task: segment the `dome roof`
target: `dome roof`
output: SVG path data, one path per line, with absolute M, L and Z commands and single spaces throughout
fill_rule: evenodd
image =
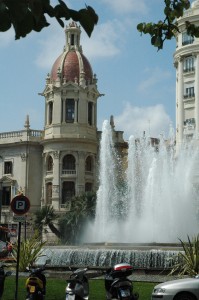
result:
M 61 77 L 62 78 L 67 82 L 67 81 L 71 81 L 75 82 L 75 81 L 79 82 L 80 78 L 80 73 L 84 73 L 85 79 L 87 81 L 92 81 L 93 75 L 92 69 L 90 64 L 86 57 L 83 54 L 76 51 L 69 51 L 65 53 L 64 53 L 58 57 L 53 65 L 51 72 L 51 76 L 50 76 L 52 81 L 56 81 L 58 79 L 59 73 L 60 71 Z
M 93 72 L 90 64 L 86 57 L 83 55 L 81 46 L 79 45 L 80 37 L 81 32 L 79 27 L 73 21 L 66 29 L 66 45 L 62 54 L 58 57 L 53 65 L 51 72 L 50 79 L 52 83 L 59 79 L 64 82 L 71 81 L 79 83 L 82 78 L 85 80 L 85 83 L 91 83 L 93 79 Z

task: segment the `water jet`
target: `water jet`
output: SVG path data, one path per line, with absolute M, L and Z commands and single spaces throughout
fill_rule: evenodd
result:
M 95 222 L 88 227 L 82 240 L 85 245 L 77 246 L 62 246 L 45 248 L 44 254 L 51 258 L 51 266 L 85 266 L 106 268 L 118 263 L 126 262 L 132 265 L 136 269 L 145 269 L 167 270 L 172 268 L 172 259 L 182 249 L 179 244 L 179 239 L 187 241 L 187 235 L 192 236 L 198 234 L 197 207 L 197 190 L 193 184 L 195 175 L 194 166 L 198 161 L 198 150 L 190 144 L 183 147 L 176 158 L 175 151 L 174 139 L 170 137 L 170 145 L 160 138 L 158 147 L 154 147 L 146 136 L 140 137 L 130 136 L 129 141 L 127 163 L 128 167 L 125 171 L 121 169 L 121 163 L 115 150 L 112 135 L 112 129 L 108 121 L 104 121 L 100 149 L 99 188 L 97 194 L 97 202 Z M 122 182 L 117 180 L 123 178 Z
M 168 144 L 161 136 L 157 147 L 151 144 L 151 139 L 145 136 L 139 137 L 130 136 L 129 141 L 127 163 L 127 167 L 125 171 L 121 169 L 121 163 L 118 164 L 119 159 L 114 147 L 112 128 L 108 121 L 104 121 L 103 126 L 100 148 L 100 157 L 99 188 L 97 194 L 97 203 L 95 223 L 88 230 L 89 234 L 86 235 L 86 239 L 90 242 L 99 242 L 103 241 L 125 243 L 178 243 L 180 239 L 187 239 L 187 235 L 192 236 L 198 233 L 198 222 L 197 191 L 193 185 L 194 177 L 194 166 L 198 161 L 198 153 L 197 148 L 190 143 L 183 146 L 177 157 L 176 157 L 174 140 L 171 136 Z M 121 178 L 120 172 L 123 173 L 123 182 L 117 180 Z

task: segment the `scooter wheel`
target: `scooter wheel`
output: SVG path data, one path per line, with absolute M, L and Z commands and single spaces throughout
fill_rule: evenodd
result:
M 139 292 L 138 294 L 137 292 L 133 294 L 133 298 L 131 299 L 135 300 L 138 300 L 139 298 Z

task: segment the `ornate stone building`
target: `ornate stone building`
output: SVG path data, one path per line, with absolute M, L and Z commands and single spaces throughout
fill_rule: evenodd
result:
M 97 86 L 97 79 L 88 60 L 84 55 L 80 43 L 80 39 L 81 29 L 73 22 L 65 29 L 66 43 L 62 53 L 56 60 L 51 71 L 47 76 L 44 90 L 40 95 L 44 96 L 45 104 L 45 122 L 44 131 L 32 130 L 30 127 L 29 117 L 27 116 L 23 130 L 3 133 L 0 133 L 0 209 L 1 223 L 8 223 L 12 222 L 12 215 L 9 204 L 13 197 L 21 190 L 29 199 L 31 204 L 29 216 L 40 207 L 44 205 L 52 205 L 56 211 L 62 213 L 70 209 L 71 198 L 75 195 L 90 191 L 96 191 L 97 187 L 97 166 L 99 143 L 101 133 L 97 131 L 97 100 L 101 96 Z M 123 132 L 118 132 L 114 130 L 114 138 L 116 144 L 122 152 L 122 146 L 126 147 L 123 138 Z M 110 121 L 113 129 L 114 129 L 114 122 L 112 117 Z
M 199 129 L 199 38 L 196 38 L 188 34 L 187 33 L 185 25 L 186 21 L 192 22 L 198 26 L 199 24 L 199 0 L 195 0 L 192 4 L 190 9 L 184 12 L 184 16 L 178 19 L 179 31 L 180 32 L 176 32 L 176 50 L 174 54 L 174 62 L 176 69 L 176 137 L 177 151 L 183 141 L 192 139 L 194 134 L 198 139 Z

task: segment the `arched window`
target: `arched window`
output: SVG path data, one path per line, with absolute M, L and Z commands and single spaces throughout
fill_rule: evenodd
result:
M 88 156 L 86 159 L 85 166 L 85 170 L 88 172 L 92 172 L 93 166 L 93 161 L 91 156 Z
M 72 197 L 75 196 L 75 183 L 72 181 L 64 181 L 62 187 L 62 204 L 66 203 L 67 201 L 71 200 Z
M 47 160 L 47 171 L 51 172 L 53 169 L 53 161 L 52 156 L 49 156 Z
M 46 203 L 47 205 L 50 204 L 48 205 L 52 204 L 52 183 L 50 182 L 46 184 Z
M 63 169 L 68 170 L 75 170 L 75 157 L 73 155 L 69 154 L 65 156 L 64 155 L 63 162 Z
M 75 173 L 76 165 L 76 161 L 74 156 L 70 154 L 66 155 L 65 155 L 63 159 L 63 163 L 62 168 L 63 173 L 68 173 L 66 174 L 71 173 L 69 174 L 74 173 Z

